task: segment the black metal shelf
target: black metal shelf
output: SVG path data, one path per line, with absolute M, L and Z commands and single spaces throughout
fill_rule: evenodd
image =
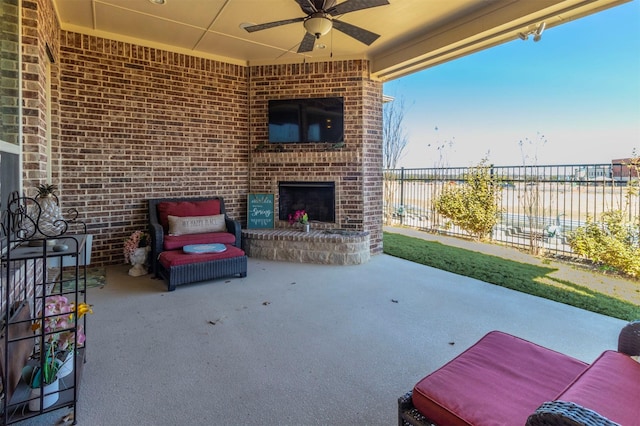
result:
M 36 198 L 16 197 L 10 201 L 2 221 L 2 251 L 0 259 L 2 266 L 2 286 L 0 290 L 0 309 L 2 313 L 0 328 L 0 374 L 1 378 L 0 425 L 7 425 L 64 408 L 72 408 L 75 425 L 75 413 L 81 375 L 85 359 L 85 346 L 79 348 L 77 338 L 81 326 L 86 334 L 86 317 L 81 319 L 76 316 L 65 328 L 45 332 L 45 305 L 49 296 L 62 295 L 77 306 L 81 303 L 86 303 L 86 248 L 86 227 L 82 223 L 81 233 L 71 235 L 69 223 L 56 224 L 59 234 L 48 234 L 40 224 L 40 213 L 41 209 Z M 40 348 L 45 348 L 48 337 L 61 332 L 72 332 L 75 351 L 74 368 L 70 374 L 59 380 L 58 397 L 57 401 L 47 408 L 43 406 L 46 395 L 32 396 L 32 389 L 20 376 L 24 365 L 42 366 L 44 362 L 41 358 Z M 50 259 L 57 259 L 59 267 L 51 270 L 47 268 Z M 29 401 L 37 401 L 38 408 L 29 409 Z M 65 266 L 63 259 L 71 259 L 71 265 Z M 40 328 L 31 328 L 35 324 L 39 324 Z

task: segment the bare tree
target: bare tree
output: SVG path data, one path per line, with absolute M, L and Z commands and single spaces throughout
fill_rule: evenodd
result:
M 439 133 L 440 129 L 437 125 L 434 129 L 436 135 L 435 142 L 427 144 L 428 150 L 435 149 L 437 153 L 434 155 L 429 151 L 429 157 L 434 159 L 433 168 L 433 176 L 436 178 L 433 182 L 432 195 L 429 202 L 429 207 L 430 211 L 428 214 L 432 225 L 436 230 L 445 225 L 441 223 L 443 216 L 437 214 L 437 201 L 439 200 L 447 182 L 446 176 L 448 172 L 449 165 L 449 155 L 455 144 L 455 137 L 442 140 Z
M 435 148 L 437 152 L 437 158 L 433 156 L 434 160 L 433 168 L 442 168 L 449 167 L 449 161 L 448 156 L 455 144 L 455 137 L 449 139 L 441 140 L 439 137 L 434 144 L 431 143 L 427 144 L 427 148 Z M 439 132 L 439 128 L 437 125 L 434 130 L 435 130 L 436 134 Z
M 383 158 L 384 180 L 384 224 L 390 224 L 394 215 L 401 206 L 396 206 L 394 202 L 394 195 L 396 192 L 394 174 L 390 169 L 395 169 L 408 142 L 408 138 L 403 125 L 405 111 L 404 100 L 402 97 L 397 100 L 386 101 L 383 107 Z
M 385 103 L 383 106 L 383 167 L 386 169 L 392 169 L 396 167 L 408 142 L 408 138 L 404 128 L 405 103 L 403 98 L 398 98 Z
M 538 162 L 538 152 L 547 142 L 546 136 L 537 131 L 535 139 L 526 138 L 518 142 L 521 151 L 524 173 L 524 182 L 523 193 L 520 197 L 528 223 L 529 229 L 529 252 L 535 255 L 541 254 L 543 250 L 543 244 L 545 235 L 543 229 L 545 225 L 543 222 L 544 214 L 542 195 L 540 183 L 541 176 L 537 176 Z

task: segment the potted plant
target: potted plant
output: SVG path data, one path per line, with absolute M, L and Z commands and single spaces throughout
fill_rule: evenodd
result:
M 31 389 L 30 400 L 28 406 L 31 411 L 38 411 L 40 408 L 40 396 L 43 395 L 42 400 L 43 410 L 53 405 L 59 399 L 59 379 L 58 374 L 61 364 L 56 358 L 53 346 L 49 345 L 45 354 L 44 361 L 38 365 L 28 365 L 23 368 L 22 373 L 22 379 L 28 384 Z
M 40 407 L 40 395 L 43 395 L 43 409 L 52 405 L 58 400 L 59 380 L 72 372 L 77 348 L 83 345 L 86 339 L 81 325 L 77 324 L 78 320 L 88 313 L 93 313 L 91 306 L 85 303 L 80 303 L 77 307 L 63 295 L 46 296 L 44 310 L 42 315 L 43 321 L 34 323 L 32 329 L 44 334 L 44 350 L 38 355 L 38 362 L 34 365 L 28 365 L 23 368 L 22 379 L 32 388 L 29 410 L 38 411 Z
M 293 214 L 289 214 L 289 223 L 292 224 L 298 223 L 301 225 L 304 232 L 310 232 L 310 226 L 308 220 L 308 213 L 304 210 L 298 210 Z
M 148 252 L 150 251 L 149 243 L 149 235 L 142 231 L 136 231 L 124 242 L 124 253 L 125 261 L 133 265 L 128 272 L 129 275 L 135 277 L 147 274 L 146 264 Z

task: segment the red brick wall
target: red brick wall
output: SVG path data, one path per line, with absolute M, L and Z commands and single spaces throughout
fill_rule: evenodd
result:
M 92 264 L 117 264 L 123 261 L 122 242 L 134 230 L 147 228 L 146 198 L 223 195 L 230 215 L 246 225 L 246 195 L 250 192 L 277 192 L 277 180 L 335 180 L 337 185 L 337 221 L 332 227 L 371 231 L 372 253 L 381 252 L 381 100 L 382 84 L 369 79 L 369 63 L 363 60 L 253 67 L 249 68 L 60 30 L 50 0 L 23 0 L 23 117 L 24 186 L 32 195 L 34 186 L 47 180 L 47 164 L 52 168 L 63 208 L 77 208 L 94 236 Z M 326 144 L 297 145 L 277 153 L 257 149 L 267 138 L 267 99 L 302 96 L 345 96 L 345 147 L 328 150 Z M 51 68 L 51 110 L 47 111 L 46 88 L 47 44 L 55 60 Z M 46 152 L 46 130 L 52 134 L 52 156 Z M 53 128 L 46 129 L 46 116 L 51 113 Z
M 52 161 L 47 155 L 47 135 L 46 118 L 48 113 L 52 114 L 52 121 L 57 122 L 57 111 L 47 111 L 47 100 L 46 87 L 48 55 L 47 54 L 47 44 L 55 59 L 58 50 L 59 40 L 59 28 L 51 2 L 47 0 L 22 0 L 22 64 L 23 140 L 23 185 L 26 195 L 35 195 L 34 186 L 47 180 L 47 162 Z M 51 65 L 51 86 L 56 85 L 57 67 L 57 61 Z M 55 133 L 52 138 L 55 142 Z
M 382 144 L 383 137 L 382 132 L 382 88 L 379 82 L 367 81 L 364 86 L 363 95 L 363 175 L 363 185 L 364 201 L 363 206 L 364 224 L 363 229 L 371 231 L 371 248 L 372 254 L 378 254 L 382 252 L 383 245 L 382 240 L 383 183 L 382 166 L 383 161 Z
M 222 195 L 230 216 L 243 220 L 246 214 L 246 195 L 248 191 L 248 147 L 247 80 L 245 67 L 64 31 L 61 35 L 60 92 L 62 167 L 60 171 L 61 197 L 64 207 L 75 207 L 85 216 L 94 239 L 92 263 L 118 264 L 123 262 L 122 246 L 125 238 L 137 229 L 147 229 L 147 198 Z
M 250 191 L 254 193 L 272 193 L 276 195 L 276 212 L 278 208 L 278 181 L 333 181 L 336 185 L 336 224 L 319 223 L 312 225 L 317 228 L 337 228 L 371 231 L 371 253 L 379 253 L 382 249 L 382 126 L 381 118 L 382 104 L 382 84 L 369 79 L 369 62 L 362 60 L 319 63 L 292 64 L 276 66 L 255 66 L 250 68 L 250 124 L 251 128 L 250 173 Z M 268 143 L 268 99 L 276 99 L 343 96 L 345 103 L 345 145 L 336 149 L 327 144 L 292 144 L 276 145 Z M 288 226 L 287 222 L 278 222 L 277 226 Z
M 35 195 L 34 186 L 46 180 L 47 164 L 52 159 L 47 156 L 47 114 L 52 114 L 52 121 L 55 117 L 55 111 L 48 111 L 46 78 L 48 58 L 47 49 L 54 55 L 58 48 L 59 28 L 50 0 L 22 0 L 21 45 L 22 75 L 22 140 L 23 162 L 22 166 L 23 188 L 27 195 Z M 34 291 L 42 292 L 42 287 L 34 288 L 34 284 L 46 281 L 44 277 L 45 269 L 42 260 L 15 261 L 9 269 L 2 269 L 0 276 L 0 286 L 3 292 L 0 310 L 3 314 L 7 309 L 5 295 L 9 299 L 9 303 L 27 299 L 32 296 Z M 51 68 L 53 73 L 56 67 L 54 63 Z M 55 84 L 54 78 L 50 83 Z M 2 206 L 7 207 L 3 201 Z

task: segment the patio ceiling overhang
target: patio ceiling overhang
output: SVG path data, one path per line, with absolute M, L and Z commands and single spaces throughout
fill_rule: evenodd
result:
M 339 20 L 364 28 L 381 36 L 368 46 L 334 29 L 316 41 L 312 51 L 300 54 L 296 53 L 305 33 L 302 21 L 251 33 L 242 28 L 248 24 L 258 24 L 305 16 L 296 0 L 167 0 L 161 6 L 149 0 L 53 0 L 62 29 L 147 46 L 243 65 L 261 65 L 368 58 L 372 64 L 372 78 L 384 81 L 392 80 L 518 38 L 520 33 L 530 32 L 543 21 L 548 29 L 626 2 L 631 0 L 389 0 L 390 4 L 344 14 Z

